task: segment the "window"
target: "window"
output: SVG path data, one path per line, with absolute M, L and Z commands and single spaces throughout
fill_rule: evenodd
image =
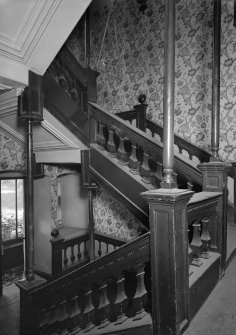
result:
M 25 216 L 24 193 L 24 179 L 4 179 L 0 180 L 1 202 L 1 217 L 2 239 L 3 243 L 6 242 L 13 242 L 20 239 L 24 237 Z

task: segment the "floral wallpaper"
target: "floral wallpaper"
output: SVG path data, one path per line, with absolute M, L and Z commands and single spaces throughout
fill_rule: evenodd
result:
M 100 72 L 98 79 L 98 103 L 114 113 L 132 108 L 137 102 L 137 96 L 141 93 L 146 93 L 148 105 L 147 114 L 153 121 L 162 124 L 163 115 L 162 98 L 164 50 L 164 0 L 149 0 L 146 12 L 142 15 L 139 11 L 136 0 L 119 0 L 115 2 L 108 2 L 108 7 L 96 8 L 91 8 L 91 43 L 92 67 Z M 201 147 L 210 150 L 211 123 L 211 89 L 213 18 L 213 0 L 176 0 L 176 45 L 175 132 L 181 136 Z M 221 101 L 220 144 L 220 158 L 227 161 L 236 159 L 236 124 L 235 109 L 236 103 L 235 84 L 236 60 L 235 55 L 236 41 L 236 30 L 233 26 L 233 0 L 222 0 L 221 70 Z M 78 60 L 84 59 L 84 50 L 81 43 L 73 31 L 69 41 L 68 46 Z M 105 34 L 106 23 L 108 28 Z
M 22 170 L 26 168 L 26 153 L 23 146 L 13 139 L 11 138 L 3 132 L 0 132 L 0 158 L 1 156 L 0 165 L 0 169 L 3 170 L 7 170 L 5 169 L 12 170 Z
M 129 241 L 137 237 L 142 233 L 147 231 L 146 227 L 137 219 L 120 203 L 104 189 L 100 188 L 97 192 L 93 205 L 94 211 L 95 230 L 99 233 L 106 235 L 112 236 L 120 240 L 125 241 Z
M 211 131 L 210 127 L 211 113 L 211 82 L 212 60 L 212 36 L 213 32 L 212 25 L 212 1 L 189 1 L 181 0 L 177 2 L 176 11 L 177 15 L 176 34 L 176 86 L 175 91 L 176 95 L 175 114 L 175 132 L 190 141 L 209 150 Z
M 62 166 L 63 165 L 44 165 L 45 169 L 45 175 L 47 175 L 51 180 L 51 220 L 52 228 L 55 228 L 61 225 L 62 223 L 57 221 L 57 216 L 58 196 L 58 176 L 59 176 L 65 173 L 69 173 L 76 170 L 71 168 Z
M 221 112 L 220 135 L 220 152 L 222 160 L 236 160 L 236 28 L 233 26 L 234 0 L 224 0 L 222 3 L 222 25 L 221 48 Z

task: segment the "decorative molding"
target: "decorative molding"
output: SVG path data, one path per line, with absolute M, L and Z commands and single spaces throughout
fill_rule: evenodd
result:
M 23 136 L 10 127 L 5 123 L 0 120 L 0 129 L 2 129 L 8 136 L 12 137 L 16 140 L 22 144 L 25 144 L 25 140 Z
M 42 128 L 43 128 L 47 131 L 52 135 L 56 137 L 62 144 L 63 142 L 64 147 L 67 148 L 77 149 L 79 147 L 74 142 L 67 137 L 63 135 L 63 134 L 60 130 L 56 128 L 50 123 L 46 120 L 44 120 L 41 124 Z
M 26 64 L 32 52 L 39 41 L 42 35 L 52 18 L 55 12 L 63 0 L 37 0 L 29 9 L 22 22 L 19 30 L 15 38 L 11 39 L 5 35 L 1 34 L 0 37 L 0 46 L 1 54 L 8 58 L 13 59 L 16 61 Z
M 43 151 L 54 150 L 58 150 L 69 149 L 64 144 L 58 141 L 43 141 L 41 142 L 35 142 L 34 145 L 34 150 L 37 151 Z

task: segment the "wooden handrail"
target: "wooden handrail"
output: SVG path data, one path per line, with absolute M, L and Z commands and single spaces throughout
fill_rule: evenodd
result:
M 132 143 L 135 143 L 141 146 L 143 150 L 149 152 L 154 160 L 161 163 L 162 161 L 162 155 L 163 147 L 162 143 L 151 137 L 142 131 L 138 129 L 133 127 L 115 115 L 96 104 L 89 102 L 89 113 L 91 117 L 97 121 L 102 123 L 114 130 L 118 133 L 121 134 L 132 141 Z M 202 184 L 202 176 L 200 171 L 197 167 L 196 163 L 184 157 L 180 154 L 176 152 L 175 155 L 175 168 L 178 173 L 188 178 L 192 181 L 200 185 Z
M 184 150 L 188 152 L 191 156 L 194 156 L 198 158 L 201 163 L 205 162 L 209 162 L 212 156 L 209 152 L 199 147 L 185 139 L 175 134 L 174 137 L 174 141 L 175 145 L 177 145 L 180 150 Z M 153 134 L 158 134 L 162 142 L 163 134 L 163 127 L 161 126 L 149 119 L 146 119 L 146 128 Z M 124 120 L 128 120 L 130 123 L 137 118 L 137 115 L 135 110 L 129 110 L 131 111 L 127 111 L 116 113 L 117 116 Z M 233 179 L 235 175 L 233 167 L 232 167 L 229 172 L 229 176 Z
M 118 249 L 95 260 L 59 278 L 52 282 L 46 284 L 35 290 L 31 291 L 32 299 L 34 295 L 41 296 L 39 295 L 48 296 L 53 290 L 55 296 L 57 291 L 61 291 L 61 288 L 65 286 L 68 282 L 75 284 L 79 282 L 82 286 L 85 282 L 86 284 L 93 283 L 94 281 L 106 276 L 106 273 L 104 276 L 104 269 L 108 276 L 119 274 L 120 271 L 126 267 L 135 266 L 136 264 L 143 263 L 149 261 L 150 245 L 150 232 L 147 233 L 136 239 L 132 241 L 125 244 Z M 94 273 L 96 273 L 96 278 L 94 278 Z
M 154 309 L 159 316 L 159 309 L 163 314 L 166 310 L 162 303 L 162 299 L 169 304 L 176 304 L 170 295 L 154 296 L 152 308 L 147 306 L 143 310 L 142 299 L 148 293 L 148 300 L 154 293 L 150 291 L 151 277 L 153 280 L 152 285 L 157 286 L 161 278 L 172 278 L 168 271 L 172 271 L 168 265 L 170 253 L 168 248 L 176 243 L 169 244 L 159 235 L 159 242 L 166 251 L 158 253 L 160 260 L 157 268 L 153 253 L 153 244 L 157 236 L 151 231 L 109 253 L 63 275 L 55 280 L 42 284 L 36 288 L 25 289 L 19 281 L 18 285 L 24 294 L 24 310 L 32 311 L 30 320 L 26 317 L 25 321 L 26 334 L 39 334 L 52 325 L 64 330 L 63 326 L 69 329 L 74 325 L 73 319 L 63 308 L 74 308 L 74 301 L 85 299 L 86 303 L 82 309 L 76 309 L 76 315 L 80 315 L 86 323 L 82 329 L 87 329 L 90 325 L 95 328 L 94 319 L 94 314 L 111 303 L 113 308 L 118 307 L 116 330 L 122 316 L 129 318 L 128 314 L 124 315 L 123 303 L 127 297 L 124 285 L 128 278 L 127 275 L 132 276 L 132 280 L 137 280 L 136 294 L 131 298 L 138 303 L 137 315 L 132 314 L 133 321 L 138 320 L 139 313 L 143 313 L 151 320 L 149 313 L 152 311 L 152 321 L 147 321 L 146 325 L 153 321 L 155 316 Z M 221 223 L 217 219 L 218 202 L 222 196 L 222 192 L 202 192 L 193 196 L 187 206 L 188 220 L 201 219 L 201 215 L 209 215 L 209 230 L 212 241 L 209 249 L 221 253 L 221 243 L 218 239 L 221 229 Z M 170 234 L 172 238 L 182 245 L 182 250 L 178 259 L 183 266 L 182 277 L 179 284 L 183 285 L 182 278 L 188 285 L 188 277 L 187 265 L 185 257 L 187 244 L 185 240 L 184 225 L 177 224 L 181 229 L 177 229 L 180 238 L 176 239 L 176 234 Z M 117 298 L 114 305 L 107 297 L 109 281 L 117 286 Z M 92 292 L 95 287 L 99 288 L 99 293 L 100 298 L 99 309 L 91 302 Z M 159 221 L 159 215 L 151 215 L 150 220 L 155 220 L 155 225 L 161 231 L 166 225 Z M 188 199 L 192 192 L 184 191 L 177 191 L 180 198 L 181 210 L 186 211 L 185 206 L 181 202 L 185 196 L 184 192 L 188 192 Z M 203 275 L 195 284 L 197 292 L 201 291 L 203 277 Z M 108 319 L 108 309 L 104 309 L 102 321 Z M 69 323 L 65 325 L 59 315 L 67 317 Z M 182 215 L 178 215 L 179 223 L 186 222 Z M 176 203 L 171 201 L 171 197 L 165 195 L 174 208 Z M 157 274 L 155 278 L 150 275 L 150 268 Z M 196 305 L 191 301 L 191 312 Z M 162 202 L 159 209 L 163 213 Z M 188 304 L 187 296 L 184 303 Z M 168 229 L 173 230 L 170 224 Z M 170 235 L 165 232 L 164 236 Z M 208 267 L 212 264 L 210 260 Z

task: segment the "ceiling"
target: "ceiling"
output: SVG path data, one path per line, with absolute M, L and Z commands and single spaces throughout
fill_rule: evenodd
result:
M 28 84 L 28 71 L 29 69 L 39 74 L 43 75 L 50 64 L 90 3 L 92 0 L 22 0 L 18 1 L 14 0 L 0 0 L 0 83 L 13 87 L 17 87 Z

